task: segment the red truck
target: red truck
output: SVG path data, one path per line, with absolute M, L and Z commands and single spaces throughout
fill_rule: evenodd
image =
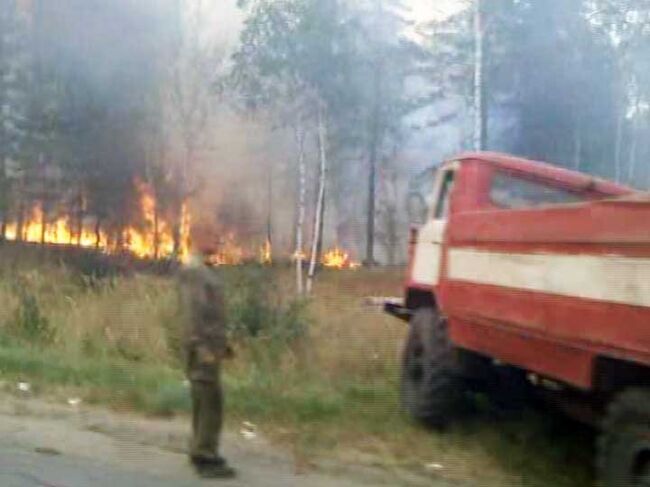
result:
M 601 429 L 598 465 L 603 484 L 609 487 L 650 486 L 650 195 L 573 171 L 497 153 L 469 153 L 443 163 L 436 173 L 427 221 L 411 234 L 408 273 L 404 301 L 385 303 L 385 311 L 409 322 L 410 333 L 404 349 L 402 369 L 402 401 L 406 410 L 420 420 L 439 425 L 451 418 L 465 387 L 480 384 L 498 388 L 500 398 L 518 398 L 531 383 L 551 385 L 555 394 L 585 406 L 597 415 Z

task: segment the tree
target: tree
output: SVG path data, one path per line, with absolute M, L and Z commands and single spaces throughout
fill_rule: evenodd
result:
M 210 127 L 216 101 L 215 85 L 223 73 L 224 54 L 211 36 L 209 29 L 209 6 L 204 0 L 183 0 L 179 2 L 180 16 L 180 27 L 173 40 L 166 80 L 162 96 L 163 105 L 168 108 L 166 114 L 160 115 L 169 122 L 166 138 L 173 142 L 166 150 L 178 156 L 167 161 L 161 160 L 175 185 L 175 190 L 171 191 L 161 186 L 158 191 L 159 195 L 173 198 L 168 205 L 173 214 L 174 227 L 173 234 L 175 255 L 179 253 L 183 210 L 189 198 L 197 193 L 201 185 L 200 179 L 199 162 L 208 144 L 208 128 Z M 163 184 L 170 178 L 158 178 L 154 181 Z M 151 123 L 155 127 L 155 119 Z
M 543 2 L 528 0 L 483 0 L 473 11 L 468 9 L 446 20 L 432 24 L 430 47 L 436 59 L 444 98 L 453 95 L 465 98 L 466 102 L 457 105 L 460 120 L 471 101 L 481 95 L 485 122 L 480 124 L 490 127 L 488 144 L 490 148 L 556 163 L 611 177 L 615 176 L 616 123 L 618 110 L 616 90 L 620 74 L 616 67 L 616 54 L 609 34 L 595 29 L 586 7 L 591 3 L 583 0 L 551 0 Z M 476 31 L 470 27 L 480 5 L 483 46 L 483 69 L 476 64 Z M 481 70 L 481 88 L 470 89 L 469 80 L 476 81 Z
M 624 180 L 629 184 L 638 184 L 642 181 L 637 177 L 641 168 L 638 164 L 640 154 L 650 150 L 640 127 L 647 126 L 649 118 L 650 88 L 650 4 L 647 0 L 636 1 L 622 0 L 594 0 L 587 3 L 587 13 L 597 33 L 611 39 L 617 62 L 615 66 L 618 76 L 618 81 L 615 92 L 618 113 L 615 150 L 615 174 L 619 180 Z M 650 185 L 650 174 L 645 173 L 645 185 Z
M 419 70 L 426 59 L 424 52 L 418 45 L 405 37 L 406 22 L 400 13 L 404 9 L 402 2 L 395 0 L 371 0 L 358 3 L 354 10 L 355 23 L 358 27 L 358 48 L 353 57 L 352 79 L 356 82 L 355 93 L 356 101 L 355 108 L 362 120 L 351 122 L 360 128 L 358 139 L 361 151 L 367 163 L 366 249 L 365 262 L 369 267 L 375 264 L 375 251 L 377 184 L 378 163 L 401 142 L 404 130 L 404 119 L 408 114 L 431 102 L 428 94 L 422 91 L 410 92 L 407 85 L 417 79 L 421 80 Z M 351 130 L 352 125 L 348 122 L 346 130 Z
M 10 162 L 15 164 L 25 149 L 26 139 L 26 123 L 28 104 L 28 95 L 26 91 L 28 71 L 28 54 L 27 35 L 25 21 L 18 10 L 16 0 L 0 0 L 0 222 L 0 241 L 6 237 L 7 222 L 11 205 L 10 197 L 12 190 L 10 167 Z
M 474 0 L 474 34 L 475 40 L 474 67 L 474 92 L 473 96 L 474 100 L 474 141 L 473 145 L 475 151 L 485 150 L 487 142 L 487 114 L 486 105 L 484 102 L 484 91 L 485 87 L 484 78 L 484 43 L 483 20 L 483 0 Z
M 241 37 L 241 46 L 233 57 L 234 65 L 232 80 L 241 96 L 241 105 L 250 112 L 263 109 L 275 116 L 280 125 L 291 127 L 296 144 L 299 178 L 297 214 L 304 216 L 305 177 L 304 168 L 305 134 L 314 127 L 318 137 L 320 177 L 318 187 L 318 201 L 314 216 L 307 288 L 309 292 L 316 268 L 321 225 L 324 212 L 330 137 L 329 127 L 346 88 L 344 63 L 349 49 L 342 49 L 347 33 L 346 27 L 340 20 L 339 2 L 335 0 L 289 0 L 281 2 L 259 0 L 242 4 L 250 10 Z M 299 216 L 296 231 L 296 244 L 297 274 L 302 273 L 302 218 Z M 299 291 L 303 277 L 298 276 L 297 280 Z

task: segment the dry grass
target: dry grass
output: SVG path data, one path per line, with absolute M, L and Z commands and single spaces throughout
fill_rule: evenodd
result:
M 256 272 L 242 280 L 245 269 L 225 272 L 234 314 L 263 324 L 269 311 L 274 312 L 272 326 L 292 333 L 275 334 L 266 329 L 257 337 L 237 335 L 237 358 L 228 364 L 226 378 L 230 422 L 249 420 L 257 423 L 267 435 L 292 447 L 298 459 L 319 456 L 374 463 L 426 472 L 425 465 L 435 463 L 444 466 L 433 474 L 460 481 L 479 482 L 486 487 L 503 485 L 576 487 L 590 484 L 590 470 L 581 464 L 588 452 L 575 458 L 577 449 L 585 450 L 585 441 L 562 424 L 533 414 L 524 422 L 496 423 L 487 414 L 442 434 L 425 431 L 400 413 L 398 397 L 399 356 L 406 329 L 404 324 L 362 304 L 365 296 L 392 296 L 401 294 L 402 271 L 390 270 L 321 273 L 309 306 L 296 315 L 290 313 L 293 276 L 288 268 Z M 58 266 L 38 265 L 0 270 L 0 368 L 11 377 L 28 377 L 44 388 L 72 387 L 88 400 L 136 407 L 151 412 L 168 413 L 187 409 L 188 403 L 177 356 L 178 332 L 174 286 L 168 279 L 146 276 L 90 281 Z M 33 320 L 48 332 L 41 343 L 22 334 L 15 323 Z M 260 282 L 263 287 L 243 300 L 240 294 Z M 264 300 L 265 306 L 250 314 L 249 304 Z
M 80 282 L 63 269 L 54 267 L 41 270 L 18 271 L 0 282 L 0 332 L 3 327 L 5 336 L 12 334 L 16 318 L 24 305 L 22 293 L 32 297 L 52 333 L 48 346 L 69 355 L 106 355 L 117 354 L 128 359 L 152 363 L 171 363 L 172 357 L 169 346 L 168 324 L 173 321 L 176 312 L 175 297 L 171 283 L 165 279 L 149 277 L 120 278 L 94 283 Z
M 314 351 L 316 360 L 324 374 L 336 380 L 347 379 L 364 382 L 385 379 L 387 374 L 394 372 L 407 328 L 403 323 L 382 313 L 380 309 L 374 309 L 364 305 L 363 299 L 368 296 L 399 296 L 402 292 L 401 286 L 402 274 L 401 270 L 383 271 L 378 270 L 346 273 L 331 272 L 324 274 L 315 289 L 315 298 L 311 309 L 315 324 L 311 332 L 312 338 L 318 345 Z

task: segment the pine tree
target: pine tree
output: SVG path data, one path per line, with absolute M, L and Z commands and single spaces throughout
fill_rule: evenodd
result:
M 29 61 L 26 25 L 18 10 L 18 6 L 15 0 L 0 0 L 0 219 L 1 223 L 0 240 L 6 237 L 6 228 L 12 203 L 11 198 L 16 171 L 16 164 L 25 152 L 27 143 L 28 92 L 26 91 L 29 69 Z

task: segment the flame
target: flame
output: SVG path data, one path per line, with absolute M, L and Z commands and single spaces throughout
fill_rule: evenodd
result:
M 219 245 L 219 250 L 207 258 L 212 265 L 220 266 L 223 265 L 240 265 L 245 259 L 245 253 L 243 248 L 237 244 L 234 233 L 230 232 L 226 236 Z
M 355 269 L 360 268 L 361 264 L 352 260 L 347 252 L 337 247 L 336 247 L 324 253 L 322 260 L 323 266 L 334 269 Z
M 111 253 L 127 251 L 141 258 L 151 258 L 174 257 L 185 261 L 189 255 L 189 240 L 191 219 L 187 203 L 182 204 L 179 228 L 179 244 L 176 250 L 174 243 L 174 225 L 157 212 L 157 202 L 153 190 L 150 185 L 137 181 L 135 182 L 139 197 L 139 209 L 142 225 L 126 227 L 121 234 L 123 245 L 118 247 L 115 236 L 111 239 L 103 229 L 98 232 L 83 223 L 77 230 L 72 218 L 66 215 L 57 217 L 54 221 L 44 218 L 44 212 L 41 204 L 35 204 L 28 213 L 22 225 L 22 233 L 18 235 L 18 222 L 8 222 L 6 229 L 6 240 L 21 240 L 27 242 L 54 245 L 75 245 L 86 248 L 96 248 L 104 252 Z
M 186 203 L 182 203 L 179 227 L 179 247 L 175 250 L 174 237 L 174 226 L 159 214 L 157 201 L 154 193 L 150 186 L 137 180 L 136 184 L 140 197 L 140 209 L 143 223 L 142 228 L 128 227 L 123 235 L 127 250 L 140 258 L 151 258 L 170 257 L 176 255 L 181 261 L 185 261 L 189 256 L 190 245 L 189 241 L 191 221 L 190 214 Z
M 96 237 L 94 233 L 83 229 L 80 236 L 75 236 L 74 232 L 71 231 L 68 217 L 60 217 L 53 221 L 46 221 L 44 218 L 44 213 L 40 204 L 36 204 L 30 211 L 26 219 L 23 223 L 21 239 L 27 242 L 36 243 L 73 245 L 79 240 L 79 246 L 90 247 L 96 246 Z M 9 222 L 6 228 L 6 236 L 7 240 L 18 240 L 18 222 Z
M 271 242 L 269 238 L 267 238 L 264 243 L 259 250 L 259 260 L 261 264 L 272 264 L 272 246 Z

